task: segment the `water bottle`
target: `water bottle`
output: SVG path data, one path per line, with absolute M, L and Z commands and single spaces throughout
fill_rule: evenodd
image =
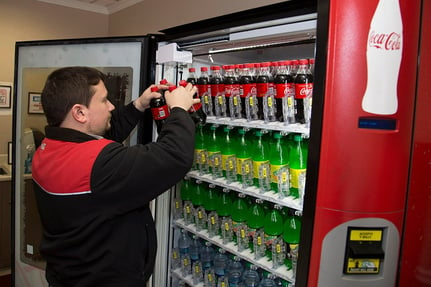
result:
M 260 281 L 260 277 L 257 271 L 257 267 L 255 265 L 251 265 L 249 270 L 244 271 L 241 287 L 257 287 Z
M 183 255 L 189 254 L 190 247 L 191 243 L 191 240 L 186 230 L 181 229 L 181 233 L 179 238 L 178 241 L 178 246 L 181 257 Z
M 202 246 L 200 239 L 195 235 L 193 235 L 192 238 L 189 249 L 190 259 L 191 257 L 192 262 L 199 260 L 200 253 L 200 249 Z
M 229 263 L 229 259 L 225 252 L 225 250 L 220 248 L 218 253 L 214 256 L 214 263 L 213 261 L 214 267 L 214 271 L 215 275 L 219 277 L 227 275 L 226 274 L 226 270 Z
M 206 242 L 204 246 L 200 249 L 200 257 L 202 264 L 202 268 L 205 270 L 211 268 L 213 264 L 214 256 L 214 250 L 210 242 Z
M 227 277 L 228 277 L 229 287 L 238 287 L 240 282 L 241 282 L 241 279 L 243 271 L 243 267 L 240 261 L 240 258 L 239 258 L 235 256 L 233 261 L 229 264 L 228 268 L 228 272 Z

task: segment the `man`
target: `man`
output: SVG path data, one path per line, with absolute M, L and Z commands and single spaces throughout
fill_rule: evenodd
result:
M 148 89 L 137 99 L 125 107 L 115 108 L 107 98 L 108 94 L 103 81 L 104 75 L 95 69 L 86 67 L 67 67 L 55 71 L 49 75 L 42 93 L 42 103 L 48 124 L 45 130 L 46 136 L 33 158 L 33 176 L 38 207 L 44 231 L 40 250 L 46 261 L 46 279 L 54 287 L 77 286 L 144 286 L 153 271 L 156 251 L 156 236 L 154 223 L 148 203 L 180 180 L 192 166 L 194 143 L 194 124 L 187 111 L 197 101 L 192 98 L 197 88 L 187 85 L 165 93 L 166 101 L 171 110 L 171 114 L 164 125 L 156 142 L 128 147 L 121 144 L 136 125 L 143 111 L 149 107 L 150 99 L 162 96 Z M 159 85 L 162 90 L 168 87 Z

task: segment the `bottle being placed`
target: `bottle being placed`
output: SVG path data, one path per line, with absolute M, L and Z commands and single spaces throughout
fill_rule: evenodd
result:
M 308 59 L 300 59 L 298 71 L 295 78 L 295 98 L 294 102 L 295 110 L 295 122 L 303 124 L 307 123 L 308 121 L 307 111 L 312 108 L 308 106 L 311 102 L 313 87 L 313 76 L 308 71 Z
M 169 108 L 165 100 L 163 91 L 158 89 L 158 87 L 154 86 L 152 87 L 151 88 L 151 92 L 158 92 L 162 94 L 163 95 L 159 98 L 155 98 L 151 99 L 150 103 L 150 107 L 154 122 L 155 122 L 158 134 L 160 134 L 163 125 L 168 117 L 170 113 Z M 165 85 L 167 84 L 167 80 L 164 79 L 159 83 Z
M 193 104 L 191 108 L 189 109 L 189 113 L 195 124 L 205 124 L 207 116 L 203 110 L 202 106 L 202 102 L 197 104 Z M 184 87 L 188 84 L 186 83 L 191 83 L 192 85 L 196 85 L 197 81 L 196 76 L 194 72 L 196 68 L 191 68 L 188 70 L 191 70 L 189 74 L 189 76 L 186 81 L 182 80 L 179 83 L 179 85 Z M 193 97 L 195 98 L 199 98 L 198 93 L 199 92 L 196 92 Z
M 226 117 L 226 104 L 224 82 L 221 72 L 220 66 L 211 66 L 210 68 L 212 73 L 209 78 L 209 82 L 211 87 L 211 97 L 213 105 L 213 110 L 216 117 Z
M 293 143 L 291 146 L 289 153 L 290 184 L 289 194 L 295 198 L 303 198 L 304 194 L 305 187 L 306 173 L 308 152 L 303 142 L 302 134 L 294 134 L 293 139 Z
M 256 79 L 258 115 L 258 120 L 265 120 L 265 122 L 274 121 L 275 119 L 274 91 L 274 80 L 270 71 L 271 62 L 264 62 L 260 64 Z
M 256 82 L 254 81 L 252 72 L 254 68 L 254 64 L 247 63 L 249 64 L 244 64 L 241 75 L 239 78 L 240 91 L 241 103 L 241 112 L 242 118 L 249 120 L 256 120 L 258 116 L 258 109 L 256 97 Z
M 368 36 L 366 51 L 367 73 L 367 78 L 366 89 L 362 101 L 362 109 L 366 112 L 374 114 L 389 115 L 396 113 L 398 109 L 398 104 L 397 89 L 399 78 L 399 74 L 402 57 L 403 43 L 403 28 L 402 17 L 400 9 L 400 4 L 398 0 L 379 0 L 378 4 L 371 21 Z
M 275 89 L 276 111 L 276 119 L 281 122 L 290 123 L 295 123 L 294 102 L 295 89 L 294 84 L 294 79 L 290 70 L 292 61 L 279 61 L 278 64 L 276 74 L 274 78 Z
M 209 79 L 208 68 L 206 67 L 201 67 L 200 70 L 201 71 L 200 75 L 197 80 L 197 86 L 199 97 L 203 106 L 203 110 L 205 114 L 209 116 L 213 116 L 214 115 L 212 102 L 211 97 L 211 87 L 209 83 Z

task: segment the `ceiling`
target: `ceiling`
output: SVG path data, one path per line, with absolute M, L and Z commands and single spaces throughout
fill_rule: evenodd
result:
M 72 8 L 84 10 L 108 15 L 129 7 L 145 0 L 39 0 L 37 1 L 58 5 L 64 6 Z

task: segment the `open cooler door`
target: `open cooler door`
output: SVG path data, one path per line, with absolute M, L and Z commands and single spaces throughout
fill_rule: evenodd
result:
M 187 189 L 200 190 L 205 194 L 229 194 L 230 199 L 244 198 L 248 205 L 257 202 L 262 203 L 266 214 L 273 213 L 283 215 L 279 225 L 293 218 L 299 222 L 303 219 L 304 196 L 295 197 L 289 194 L 289 189 L 279 193 L 269 189 L 264 190 L 252 185 L 245 185 L 237 180 L 212 174 L 203 162 L 199 162 L 197 153 L 195 166 L 179 184 L 168 193 L 164 194 L 157 199 L 155 216 L 158 234 L 158 253 L 155 270 L 152 281 L 153 286 L 216 286 L 218 280 L 233 280 L 227 269 L 222 271 L 226 273 L 222 276 L 219 270 L 214 270 L 214 259 L 208 260 L 205 255 L 221 257 L 225 255 L 230 263 L 237 262 L 245 270 L 255 270 L 259 275 L 259 280 L 272 280 L 284 286 L 305 286 L 304 283 L 297 282 L 298 274 L 303 273 L 302 280 L 306 280 L 308 262 L 296 262 L 296 242 L 289 246 L 282 239 L 282 232 L 274 238 L 274 258 L 272 254 L 272 246 L 267 239 L 266 251 L 253 252 L 253 240 L 245 230 L 238 227 L 238 234 L 247 233 L 247 244 L 239 242 L 235 232 L 226 236 L 220 227 L 216 231 L 208 229 L 208 222 L 229 223 L 229 216 L 218 216 L 218 220 L 214 221 L 214 212 L 193 200 L 186 202 L 183 194 Z M 202 68 L 210 70 L 214 66 L 219 66 L 222 71 L 225 65 L 276 62 L 287 60 L 315 59 L 318 19 L 316 1 L 290 1 L 284 3 L 246 11 L 162 31 L 166 42 L 160 43 L 157 55 L 157 74 L 160 79 L 164 78 L 175 84 L 190 77 L 192 67 L 199 74 Z M 287 148 L 287 137 L 296 135 L 305 142 L 310 141 L 307 151 L 319 146 L 311 146 L 310 132 L 313 127 L 313 117 L 321 115 L 323 99 L 312 105 L 313 111 L 311 117 L 305 123 L 293 122 L 284 122 L 270 119 L 244 118 L 208 112 L 204 128 L 207 133 L 213 126 L 220 130 L 225 128 L 237 131 L 244 130 L 250 136 L 257 131 L 267 134 L 277 134 L 286 139 L 285 148 Z M 202 254 L 186 254 L 184 244 L 188 239 L 201 246 Z M 308 157 L 307 177 L 318 165 L 318 157 Z M 311 237 L 302 231 L 299 256 L 309 248 L 302 244 L 302 236 Z M 265 242 L 264 229 L 259 229 L 258 234 L 263 236 L 258 238 Z M 227 102 L 224 89 L 218 95 Z M 319 59 L 316 57 L 316 69 L 323 69 L 319 65 Z M 305 190 L 312 199 L 314 190 Z M 212 99 L 200 98 L 204 105 Z M 312 225 L 303 230 L 312 230 L 313 221 L 306 223 Z M 276 253 L 279 257 L 277 262 L 273 261 Z M 324 97 L 314 92 L 313 97 Z M 303 194 L 305 182 L 304 178 L 301 192 Z M 200 264 L 196 257 L 202 256 Z M 190 54 L 193 61 L 188 62 Z M 325 81 L 316 79 L 315 83 Z

